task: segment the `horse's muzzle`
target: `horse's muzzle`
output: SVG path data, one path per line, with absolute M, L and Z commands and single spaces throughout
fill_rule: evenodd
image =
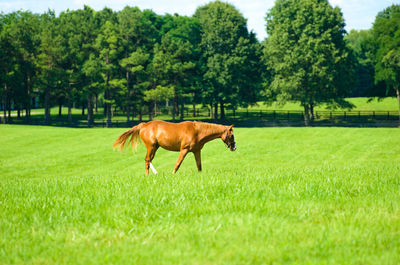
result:
M 236 148 L 236 143 L 233 143 L 230 147 L 230 151 L 234 151 L 238 148 Z

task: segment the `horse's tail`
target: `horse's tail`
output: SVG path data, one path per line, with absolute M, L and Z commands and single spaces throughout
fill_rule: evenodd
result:
M 143 126 L 146 123 L 141 123 L 137 125 L 126 131 L 120 135 L 114 143 L 113 146 L 113 148 L 115 148 L 119 147 L 119 149 L 121 152 L 129 138 L 130 137 L 131 137 L 129 141 L 133 149 L 134 147 L 135 151 L 137 149 L 139 134 L 140 130 Z

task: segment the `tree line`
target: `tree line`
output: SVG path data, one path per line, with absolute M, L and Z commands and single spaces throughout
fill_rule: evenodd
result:
M 234 109 L 248 106 L 260 101 L 299 101 L 304 107 L 306 124 L 313 119 L 313 108 L 320 104 L 352 107 L 344 98 L 350 96 L 374 96 L 389 95 L 396 91 L 400 102 L 399 87 L 399 5 L 394 5 L 379 13 L 372 29 L 368 31 L 351 31 L 348 35 L 344 29 L 345 24 L 339 8 L 334 8 L 325 0 L 277 0 L 274 7 L 267 12 L 266 20 L 267 38 L 261 42 L 257 40 L 256 35 L 248 30 L 246 19 L 232 4 L 215 1 L 199 7 L 191 17 L 174 14 L 159 15 L 150 10 L 141 10 L 137 7 L 126 7 L 118 13 L 106 7 L 98 12 L 85 5 L 83 9 L 62 11 L 58 16 L 50 10 L 42 14 L 20 11 L 0 15 L 0 88 L 3 122 L 10 122 L 12 108 L 18 111 L 25 110 L 25 119 L 29 123 L 35 98 L 45 109 L 45 123 L 50 124 L 50 108 L 55 105 L 68 107 L 68 120 L 72 122 L 72 107 L 80 107 L 87 110 L 88 126 L 93 125 L 95 114 L 101 106 L 109 126 L 113 112 L 118 109 L 125 113 L 128 121 L 137 116 L 141 120 L 144 113 L 151 115 L 160 104 L 166 106 L 170 111 L 173 119 L 184 119 L 184 106 L 191 105 L 195 116 L 197 103 L 208 107 L 213 118 L 225 119 L 225 108 Z

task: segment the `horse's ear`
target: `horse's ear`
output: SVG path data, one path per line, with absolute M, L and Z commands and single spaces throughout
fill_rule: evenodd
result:
M 232 130 L 234 125 L 232 124 L 233 125 L 229 126 L 228 130 Z

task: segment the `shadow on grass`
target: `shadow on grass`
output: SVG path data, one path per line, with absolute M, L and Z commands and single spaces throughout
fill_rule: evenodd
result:
M 256 127 L 306 127 L 304 121 L 299 119 L 297 120 L 280 120 L 248 119 L 231 119 L 219 120 L 200 117 L 199 118 L 189 119 L 185 119 L 185 121 L 193 121 L 193 120 L 205 122 L 216 123 L 227 125 L 235 124 L 235 127 L 249 128 Z M 400 128 L 400 120 L 368 120 L 334 119 L 328 120 L 318 120 L 311 122 L 309 127 L 337 127 L 380 128 Z M 28 125 L 47 126 L 60 127 L 83 128 L 89 128 L 88 123 L 85 119 L 80 119 L 81 115 L 74 115 L 72 122 L 69 122 L 67 118 L 63 117 L 52 117 L 50 125 L 46 125 L 43 118 L 39 116 L 32 116 L 30 121 L 28 122 L 23 118 L 14 118 L 7 124 L 20 125 Z M 135 120 L 129 122 L 116 119 L 107 127 L 112 128 L 130 128 L 142 122 L 147 122 L 148 120 L 139 121 Z M 95 128 L 106 128 L 107 126 L 106 120 L 98 119 L 101 117 L 97 117 L 92 127 Z M 176 123 L 181 122 L 181 120 L 163 119 L 163 120 Z

